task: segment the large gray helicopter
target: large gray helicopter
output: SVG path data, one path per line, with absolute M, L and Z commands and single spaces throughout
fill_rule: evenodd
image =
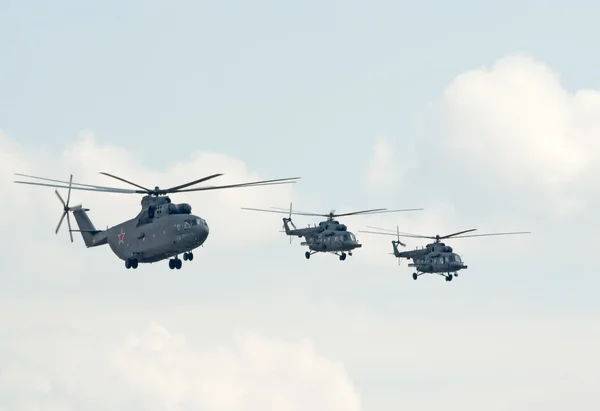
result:
M 412 259 L 413 263 L 409 263 L 409 267 L 415 267 L 417 271 L 412 274 L 415 281 L 420 275 L 427 274 L 437 274 L 445 277 L 446 281 L 452 281 L 453 275 L 457 277 L 459 271 L 469 268 L 464 263 L 459 255 L 454 252 L 452 247 L 448 246 L 439 240 L 453 238 L 462 238 L 492 236 L 507 235 L 530 234 L 530 232 L 515 232 L 461 235 L 470 232 L 476 231 L 476 229 L 470 229 L 443 236 L 425 236 L 399 232 L 398 226 L 395 233 L 391 230 L 374 227 L 368 227 L 380 231 L 358 231 L 360 232 L 383 235 L 394 235 L 398 238 L 392 241 L 394 256 L 398 258 L 400 264 L 401 258 Z M 398 250 L 398 245 L 407 246 L 400 241 L 400 237 L 422 238 L 436 240 L 424 247 L 402 252 Z
M 125 268 L 137 269 L 139 263 L 152 263 L 169 258 L 169 269 L 181 269 L 182 263 L 178 256 L 183 253 L 183 259 L 192 261 L 194 257 L 192 250 L 204 244 L 210 232 L 206 220 L 191 213 L 191 206 L 186 203 L 174 204 L 166 194 L 232 188 L 255 187 L 271 185 L 295 183 L 300 177 L 258 181 L 228 185 L 186 188 L 222 175 L 216 174 L 166 189 L 155 188 L 149 189 L 114 175 L 102 172 L 102 174 L 127 183 L 140 189 L 127 189 L 74 183 L 72 174 L 69 181 L 64 181 L 32 176 L 16 173 L 20 176 L 62 184 L 62 185 L 25 181 L 15 181 L 15 183 L 35 185 L 68 189 L 67 201 L 55 190 L 56 194 L 63 205 L 63 213 L 56 229 L 57 234 L 66 215 L 71 241 L 73 243 L 73 232 L 80 231 L 87 248 L 108 244 L 116 256 L 125 262 Z M 77 190 L 131 194 L 144 194 L 140 204 L 142 208 L 137 216 L 105 230 L 98 230 L 91 221 L 87 213 L 88 209 L 79 205 L 71 207 L 69 203 L 72 189 Z M 79 230 L 72 230 L 68 212 L 73 212 Z
M 358 211 L 339 214 L 335 214 L 335 209 L 326 214 L 293 211 L 291 202 L 289 210 L 277 207 L 272 207 L 272 209 L 262 209 L 241 207 L 245 210 L 287 214 L 289 216 L 283 218 L 283 225 L 286 235 L 290 236 L 290 244 L 293 236 L 304 237 L 305 241 L 300 244 L 303 246 L 308 246 L 309 250 L 304 253 L 307 260 L 311 255 L 320 252 L 338 255 L 340 260 L 344 261 L 347 255 L 351 256 L 354 249 L 362 247 L 353 233 L 347 230 L 347 226 L 334 219 L 337 217 L 367 214 L 413 211 L 424 210 L 418 209 L 388 210 L 384 208 Z M 312 227 L 310 225 L 306 228 L 296 228 L 291 218 L 292 214 L 307 216 L 327 217 L 327 220 L 319 222 L 319 224 Z M 293 229 L 290 229 L 288 223 L 292 225 Z

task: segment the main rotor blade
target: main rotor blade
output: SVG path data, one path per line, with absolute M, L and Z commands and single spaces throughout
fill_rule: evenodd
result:
M 404 232 L 400 232 L 398 229 L 394 230 L 389 229 L 385 228 L 376 227 L 370 226 L 365 226 L 368 228 L 383 231 L 392 233 L 397 234 L 401 234 L 412 235 L 414 234 Z
M 290 215 L 289 209 L 288 211 L 271 210 L 267 209 L 250 208 L 242 207 L 242 209 L 246 210 L 257 211 L 275 213 Z M 293 212 L 290 214 L 297 215 L 311 216 L 322 217 L 326 217 L 329 215 L 327 214 L 319 214 L 309 213 Z
M 69 184 L 69 181 L 58 180 L 54 179 L 40 177 L 22 174 L 18 173 L 13 173 L 16 175 L 40 180 L 45 181 L 60 183 L 67 185 Z M 75 185 L 85 187 L 96 188 L 110 190 L 116 189 L 120 190 L 124 189 L 111 187 L 94 185 L 80 183 L 72 182 L 72 185 L 75 186 Z M 77 189 L 74 186 L 73 189 Z M 30 184 L 32 183 L 27 183 Z
M 113 188 L 108 187 L 104 188 L 96 187 L 71 187 L 71 189 L 81 190 L 85 191 L 106 192 L 118 193 L 135 194 L 146 194 L 145 191 L 125 189 Z M 68 189 L 70 187 L 67 185 L 60 185 L 40 183 L 20 181 L 14 181 L 14 183 L 24 184 L 31 185 L 43 186 Z
M 529 234 L 531 234 L 531 232 L 507 232 L 503 233 L 497 233 L 477 234 L 473 235 L 457 236 L 452 238 L 463 238 L 478 237 L 491 236 L 510 235 Z
M 439 237 L 440 239 L 453 238 L 453 239 L 462 238 L 480 237 L 489 236 L 510 235 L 525 234 L 529 234 L 532 232 L 507 232 L 505 233 L 498 233 L 478 234 L 459 236 L 458 233 L 449 236 Z M 427 239 L 436 239 L 436 236 L 426 236 L 416 235 L 405 233 L 400 233 L 398 237 L 422 238 Z M 360 230 L 359 232 L 374 234 L 383 235 L 398 236 L 398 234 L 394 233 L 383 232 L 365 231 Z M 475 228 L 470 230 L 466 230 L 463 232 L 468 232 L 475 231 Z
M 357 211 L 340 214 L 330 213 L 326 215 L 331 215 L 337 217 L 341 216 L 345 216 L 359 214 L 363 214 L 375 212 L 380 212 L 388 210 L 384 208 L 380 208 L 378 209 L 374 209 Z
M 327 217 L 330 214 L 314 213 L 296 210 L 294 211 L 293 209 L 277 207 L 270 207 L 271 209 L 276 210 L 280 210 L 284 211 L 288 214 L 293 214 L 300 215 L 321 216 Z
M 425 236 L 419 235 L 403 232 L 399 232 L 399 231 L 382 228 L 372 227 L 373 226 L 368 226 L 368 228 L 385 231 L 388 232 L 392 232 L 397 235 L 398 234 L 401 236 L 414 237 L 418 238 L 437 239 L 438 237 L 436 236 Z M 439 240 L 440 239 L 444 239 L 456 236 L 457 235 L 469 232 L 476 231 L 476 229 L 468 229 L 470 230 L 466 230 L 451 234 L 443 236 L 439 236 Z
M 476 231 L 476 229 L 468 229 L 470 230 L 466 230 L 462 231 L 447 235 L 438 237 L 441 239 L 445 239 L 457 236 L 457 235 L 469 232 Z
M 359 230 L 359 232 L 366 233 L 382 235 L 387 235 L 397 237 L 404 237 L 417 238 L 432 239 L 436 239 L 436 237 L 426 236 L 416 235 L 404 233 L 397 234 L 397 233 L 380 232 L 361 230 Z
M 148 193 L 150 193 L 152 190 L 149 189 L 137 184 L 114 175 L 105 172 L 101 172 L 99 173 L 113 178 L 129 184 L 136 187 L 140 188 L 144 190 Z
M 380 209 L 366 210 L 346 213 L 338 214 L 333 214 L 333 216 L 339 217 L 346 216 L 364 214 L 373 214 L 386 213 L 397 212 L 416 211 L 420 211 L 424 209 L 422 208 L 418 208 L 416 209 L 400 209 L 394 210 Z
M 183 188 L 203 182 L 223 175 L 222 173 L 218 173 L 220 174 L 216 174 L 201 178 L 188 183 L 172 187 L 165 190 L 163 191 L 168 192 L 175 192 Z
M 410 209 L 388 210 L 384 208 L 380 209 L 375 209 L 358 211 L 346 213 L 339 214 L 335 214 L 335 212 L 327 213 L 309 213 L 297 211 L 292 212 L 292 214 L 303 215 L 317 216 L 328 217 L 338 217 L 354 215 L 363 214 L 391 213 L 392 212 L 418 211 L 423 210 L 422 208 L 414 209 Z M 272 207 L 273 209 L 280 210 L 287 210 L 279 207 Z M 287 212 L 289 215 L 289 209 Z
M 178 190 L 177 192 L 184 192 L 203 191 L 220 189 L 233 188 L 238 188 L 251 187 L 272 185 L 285 184 L 292 184 L 297 182 L 292 180 L 299 180 L 302 177 L 294 177 L 292 178 L 287 178 L 268 180 L 259 181 L 227 185 L 219 186 L 214 186 L 202 187 L 187 189 Z
M 394 232 L 392 233 L 396 234 L 396 230 L 392 230 L 390 229 L 377 227 L 371 226 L 367 226 L 367 228 L 388 232 Z

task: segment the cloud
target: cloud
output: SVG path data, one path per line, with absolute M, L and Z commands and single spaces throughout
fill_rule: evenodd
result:
M 414 288 L 408 293 L 420 295 L 424 300 L 413 299 L 409 307 L 401 301 L 408 295 L 399 293 L 396 303 L 400 313 L 390 304 L 377 308 L 374 303 L 337 304 L 311 301 L 272 299 L 269 305 L 280 309 L 265 310 L 258 299 L 242 303 L 228 300 L 218 309 L 209 303 L 147 305 L 124 299 L 111 299 L 107 308 L 100 299 L 26 302 L 17 298 L 0 302 L 0 404 L 12 410 L 44 408 L 44 404 L 53 404 L 59 409 L 119 409 L 180 410 L 195 409 L 240 411 L 287 410 L 363 410 L 459 408 L 468 411 L 481 409 L 481 404 L 494 397 L 496 409 L 563 409 L 569 402 L 582 406 L 577 409 L 596 409 L 599 359 L 595 354 L 600 335 L 597 324 L 599 310 L 589 310 L 585 315 L 534 309 L 509 301 L 487 301 L 474 310 L 472 298 L 450 295 L 448 284 L 440 283 L 447 290 L 426 302 L 435 289 Z M 6 312 L 9 307 L 20 313 L 18 319 Z M 399 315 L 410 308 L 410 315 Z
M 402 168 L 395 163 L 394 150 L 392 143 L 389 139 L 383 138 L 379 138 L 374 145 L 371 159 L 364 176 L 365 183 L 371 188 L 382 190 L 386 190 L 393 189 L 393 186 L 398 182 L 402 175 Z
M 45 408 L 49 403 L 60 409 L 81 409 L 180 410 L 275 411 L 286 410 L 361 411 L 360 399 L 343 366 L 320 356 L 309 340 L 290 342 L 266 338 L 256 333 L 238 332 L 227 342 L 209 343 L 198 340 L 188 341 L 184 335 L 172 333 L 160 324 L 153 322 L 141 331 L 118 335 L 110 327 L 99 329 L 95 323 L 61 330 L 61 322 L 49 321 L 45 327 L 39 322 L 27 333 L 13 332 L 8 341 L 11 346 L 0 353 L 0 391 L 3 405 L 12 410 Z M 41 330 L 49 325 L 54 329 L 46 334 Z
M 532 206 L 557 215 L 580 213 L 588 206 L 590 197 L 581 190 L 583 184 L 591 182 L 591 175 L 598 176 L 600 171 L 600 141 L 597 137 L 600 130 L 600 92 L 593 90 L 581 90 L 571 93 L 562 86 L 558 75 L 545 64 L 525 54 L 515 54 L 499 59 L 492 67 L 470 70 L 457 76 L 444 92 L 442 97 L 434 106 L 431 123 L 436 126 L 428 129 L 428 134 L 419 144 L 422 161 L 430 163 L 437 174 L 438 186 L 447 185 L 457 197 L 461 196 L 470 199 L 497 201 L 501 198 L 512 202 L 517 199 L 524 200 Z M 471 192 L 468 196 L 464 194 L 467 189 Z

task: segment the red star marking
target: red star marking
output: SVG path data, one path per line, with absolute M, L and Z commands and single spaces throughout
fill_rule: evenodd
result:
M 124 242 L 124 238 L 125 234 L 122 229 L 121 232 L 118 236 L 119 240 L 119 244 L 123 243 Z

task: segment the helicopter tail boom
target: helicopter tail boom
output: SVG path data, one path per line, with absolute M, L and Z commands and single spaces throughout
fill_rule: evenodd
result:
M 102 245 L 107 243 L 107 237 L 105 231 L 97 230 L 90 219 L 86 212 L 89 209 L 78 208 L 72 211 L 79 229 L 80 230 L 71 230 L 81 232 L 82 237 L 85 243 L 86 247 L 92 247 Z

